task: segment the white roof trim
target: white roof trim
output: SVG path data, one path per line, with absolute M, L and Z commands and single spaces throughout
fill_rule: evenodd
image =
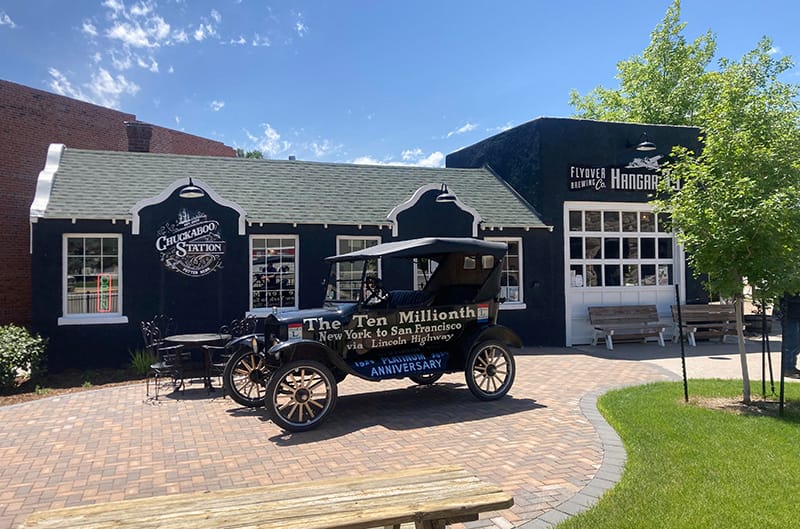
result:
M 188 177 L 177 180 L 168 186 L 160 193 L 156 196 L 140 200 L 131 208 L 132 222 L 132 235 L 138 235 L 140 230 L 140 218 L 139 214 L 140 210 L 151 205 L 162 203 L 178 189 L 188 185 Z M 247 214 L 245 210 L 236 203 L 223 198 L 217 193 L 207 184 L 198 178 L 192 177 L 192 183 L 206 192 L 209 197 L 218 204 L 232 209 L 238 212 L 238 235 L 246 235 L 246 220 Z
M 65 144 L 54 144 L 49 145 L 45 166 L 39 174 L 37 181 L 35 196 L 30 208 L 30 212 L 31 222 L 35 222 L 37 218 L 43 217 L 48 206 L 54 179 L 60 163 L 61 158 L 65 149 Z
M 397 216 L 404 211 L 414 207 L 423 195 L 428 192 L 433 190 L 440 191 L 443 184 L 427 184 L 417 189 L 412 196 L 406 201 L 394 207 L 390 212 L 386 218 L 392 222 L 392 236 L 397 238 L 399 229 L 397 221 Z M 460 201 L 456 194 L 456 199 L 453 203 L 462 210 L 473 216 L 472 233 L 472 237 L 478 237 L 478 228 L 482 220 L 478 211 Z M 455 194 L 453 190 L 448 187 L 449 191 Z

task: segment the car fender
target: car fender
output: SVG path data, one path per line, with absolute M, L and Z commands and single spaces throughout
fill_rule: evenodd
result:
M 267 351 L 267 355 L 277 359 L 284 363 L 301 359 L 311 359 L 320 361 L 326 363 L 335 364 L 334 360 L 337 356 L 333 350 L 325 345 L 315 340 L 303 339 L 294 339 L 282 342 L 273 346 Z
M 518 335 L 511 329 L 502 325 L 490 324 L 475 329 L 464 338 L 462 345 L 465 356 L 471 351 L 475 344 L 490 340 L 497 340 L 513 348 L 521 348 L 523 344 Z
M 258 350 L 264 350 L 264 336 L 257 334 L 242 335 L 244 336 L 235 337 L 226 343 L 226 347 L 231 350 L 236 350 L 242 345 L 252 349 L 252 340 L 255 336 L 258 344 Z

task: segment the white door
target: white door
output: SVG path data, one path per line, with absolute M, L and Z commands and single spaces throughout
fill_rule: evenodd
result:
M 565 202 L 564 207 L 565 290 L 566 294 L 566 345 L 587 344 L 592 341 L 592 331 L 588 321 L 588 306 L 655 304 L 669 332 L 671 326 L 671 305 L 675 303 L 675 284 L 680 284 L 682 300 L 684 296 L 683 266 L 684 254 L 677 246 L 665 215 L 654 213 L 650 205 L 645 203 Z

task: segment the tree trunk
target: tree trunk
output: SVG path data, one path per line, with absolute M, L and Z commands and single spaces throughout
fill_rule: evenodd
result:
M 744 300 L 742 296 L 737 296 L 734 302 L 736 317 L 737 339 L 742 372 L 743 389 L 742 387 L 743 402 L 747 404 L 751 403 L 750 385 L 749 372 L 748 368 L 743 327 L 743 310 Z

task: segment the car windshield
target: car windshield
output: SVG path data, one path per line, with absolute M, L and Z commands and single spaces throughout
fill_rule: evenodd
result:
M 356 302 L 361 299 L 362 287 L 362 281 L 364 277 L 370 275 L 379 276 L 378 259 L 369 259 L 367 260 L 350 261 L 331 263 L 330 272 L 328 277 L 325 298 L 329 302 Z

